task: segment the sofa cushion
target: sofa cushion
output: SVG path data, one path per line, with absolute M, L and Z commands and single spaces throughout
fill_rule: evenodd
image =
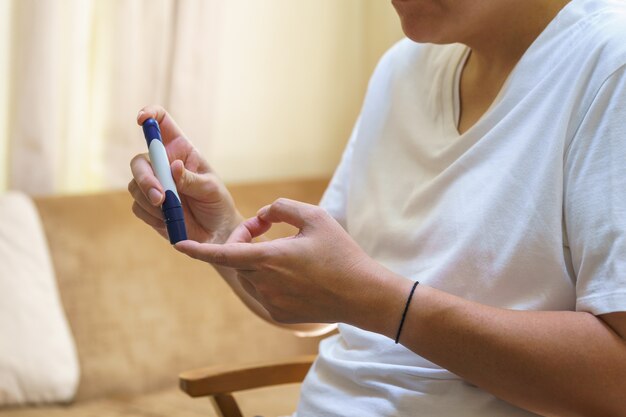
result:
M 20 409 L 0 411 L 0 417 L 149 417 L 217 417 L 215 410 L 207 398 L 191 398 L 177 389 L 169 389 L 136 396 L 114 396 L 104 399 L 81 402 L 69 407 L 62 406 Z M 256 416 L 273 417 L 289 415 L 295 410 L 299 393 L 300 384 L 289 384 L 280 386 L 246 391 L 235 394 L 244 417 L 252 417 Z
M 0 406 L 27 403 L 38 403 L 68 401 L 75 395 L 79 377 L 79 368 L 74 344 L 59 297 L 46 242 L 40 221 L 32 201 L 22 194 L 12 193 L 0 197 Z

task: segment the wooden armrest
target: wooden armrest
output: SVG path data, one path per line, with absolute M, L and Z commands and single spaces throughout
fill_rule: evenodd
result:
M 180 388 L 191 397 L 211 396 L 231 393 L 244 390 L 282 384 L 302 382 L 317 355 L 304 355 L 281 361 L 266 362 L 247 365 L 224 366 L 220 365 L 182 372 L 179 376 Z

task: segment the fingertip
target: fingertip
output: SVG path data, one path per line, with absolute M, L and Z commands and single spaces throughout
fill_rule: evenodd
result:
M 144 107 L 138 112 L 137 117 L 137 124 L 141 125 L 149 118 L 155 118 L 160 124 L 165 114 L 165 111 L 163 107 L 159 105 L 149 105 Z
M 183 241 L 176 242 L 173 246 L 174 248 L 180 252 L 185 253 L 189 250 L 191 245 L 193 245 L 193 242 L 189 240 L 181 240 Z
M 266 217 L 269 211 L 270 207 L 270 205 L 266 205 L 258 210 L 257 213 L 257 218 L 258 216 L 261 220 L 265 220 L 262 218 Z
M 145 121 L 150 118 L 156 118 L 156 113 L 148 107 L 144 107 L 138 112 L 137 117 L 137 121 L 138 125 L 142 126 Z

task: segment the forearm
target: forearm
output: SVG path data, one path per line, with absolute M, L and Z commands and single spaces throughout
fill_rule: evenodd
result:
M 500 398 L 526 409 L 545 416 L 626 416 L 626 343 L 597 317 L 584 312 L 545 312 L 505 310 L 471 302 L 426 286 L 418 286 L 413 297 L 399 341 L 408 348 Z M 369 317 L 369 323 L 362 323 L 362 327 L 395 338 L 403 303 L 401 307 L 385 318 Z M 396 305 L 402 293 L 405 301 L 412 283 L 406 281 L 401 285 L 394 279 L 388 305 Z

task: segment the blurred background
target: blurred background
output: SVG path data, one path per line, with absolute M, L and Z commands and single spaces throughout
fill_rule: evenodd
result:
M 126 187 L 130 178 L 129 161 L 136 153 L 145 152 L 145 143 L 135 118 L 139 108 L 156 102 L 167 108 L 186 133 L 227 183 L 234 183 L 331 176 L 358 114 L 370 74 L 384 51 L 402 36 L 398 19 L 389 1 L 383 0 L 0 0 L 0 191 L 17 190 L 36 195 L 91 192 Z
M 385 50 L 402 37 L 398 19 L 389 0 L 0 0 L 0 413 L 3 417 L 46 416 L 166 416 L 215 415 L 209 401 L 192 402 L 177 386 L 176 376 L 180 371 L 218 364 L 238 364 L 315 354 L 320 338 L 300 338 L 251 314 L 214 270 L 202 262 L 190 261 L 134 217 L 126 188 L 131 176 L 129 163 L 134 154 L 147 152 L 144 137 L 135 119 L 139 109 L 148 104 L 162 104 L 230 187 L 238 209 L 246 217 L 280 196 L 316 204 L 337 164 L 359 112 L 370 75 Z M 300 388 L 295 383 L 291 388 L 245 393 L 237 400 L 249 401 L 246 415 L 287 415 L 295 409 Z M 295 233 L 289 225 L 277 225 L 267 234 L 272 238 Z M 45 404 L 25 410 L 9 407 Z M 69 402 L 73 405 L 59 407 L 50 403 Z

